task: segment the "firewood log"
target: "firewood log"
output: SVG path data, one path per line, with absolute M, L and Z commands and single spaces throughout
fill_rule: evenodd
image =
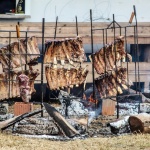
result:
M 59 128 L 65 135 L 71 138 L 79 134 L 79 132 L 74 129 L 74 127 L 69 124 L 66 120 L 55 108 L 50 105 L 46 103 L 43 103 L 45 108 L 48 113 L 53 119 Z
M 129 123 L 131 131 L 137 133 L 150 133 L 150 114 L 144 113 L 142 113 L 134 116 L 130 116 L 129 119 Z

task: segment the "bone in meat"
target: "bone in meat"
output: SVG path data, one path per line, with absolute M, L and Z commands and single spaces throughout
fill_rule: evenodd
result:
M 2 63 L 3 69 L 5 69 L 12 68 L 10 69 L 21 67 L 19 66 L 24 65 L 32 62 L 33 64 L 33 61 L 39 57 L 39 55 L 35 56 L 36 55 L 32 56 L 28 56 L 24 55 L 26 54 L 26 44 L 28 45 L 27 48 L 27 54 L 34 54 L 35 52 L 34 50 L 33 52 L 34 47 L 33 45 L 35 45 L 34 42 L 36 42 L 31 40 L 33 39 L 28 38 L 28 40 L 26 43 L 25 40 L 21 39 L 20 42 L 20 50 L 19 47 L 18 42 L 14 42 L 9 45 L 6 46 L 0 49 L 0 60 Z M 29 43 L 33 43 L 31 45 L 29 48 Z M 38 51 L 38 52 L 39 54 L 39 50 L 37 50 L 37 48 L 36 47 L 36 52 Z M 27 62 L 26 60 L 27 57 Z M 10 57 L 9 55 L 10 53 Z
M 80 68 L 81 69 L 75 68 L 66 69 L 64 68 L 55 68 L 47 66 L 46 67 L 45 72 L 47 81 L 48 81 L 49 88 L 52 90 L 66 87 L 73 87 L 73 85 L 77 85 L 82 84 L 85 80 L 88 73 L 88 71 L 86 69 L 84 70 Z
M 14 71 L 10 73 L 10 76 L 8 72 L 1 74 L 0 75 L 0 96 L 1 94 L 0 100 L 8 99 L 9 98 L 13 98 L 20 97 L 20 92 L 19 87 L 20 87 L 17 81 L 16 77 L 20 75 L 22 73 L 22 71 Z M 24 75 L 25 73 L 29 78 L 29 85 L 31 88 L 30 93 L 31 95 L 33 93 L 33 89 L 35 93 L 34 84 L 34 80 L 39 74 L 38 70 L 34 71 L 30 71 L 30 73 L 27 69 L 26 71 L 23 71 Z M 10 90 L 9 87 L 9 83 L 8 81 L 9 77 L 11 81 L 10 82 Z
M 68 41 L 69 40 L 66 40 L 62 42 L 62 47 L 66 55 L 66 57 L 70 64 L 72 64 L 73 63 L 71 59 L 72 55 L 72 48 L 71 50 L 70 45 Z
M 44 56 L 44 63 L 51 63 L 52 61 L 51 57 L 52 53 L 51 55 L 51 51 L 53 48 L 54 42 L 48 42 L 50 43 L 46 43 L 46 50 Z

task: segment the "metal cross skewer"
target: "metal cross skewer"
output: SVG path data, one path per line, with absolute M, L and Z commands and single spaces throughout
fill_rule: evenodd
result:
M 20 50 L 20 29 L 19 25 L 16 25 L 16 29 L 18 42 L 18 51 L 20 56 L 21 70 L 23 74 L 23 67 L 22 69 L 23 65 L 22 67 L 22 62 Z

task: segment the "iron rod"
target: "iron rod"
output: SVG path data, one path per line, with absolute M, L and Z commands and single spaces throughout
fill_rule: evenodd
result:
M 91 28 L 91 50 L 92 54 L 94 53 L 93 42 L 93 32 L 92 27 L 93 29 L 92 16 L 92 11 L 90 8 L 90 14 Z M 95 101 L 95 86 L 94 82 L 95 84 L 94 78 L 95 80 L 94 66 L 94 58 L 91 60 L 93 61 L 92 64 L 92 72 L 93 86 L 93 98 Z M 97 109 L 97 105 L 95 102 L 95 109 Z M 92 57 L 93 57 L 94 56 L 92 56 Z
M 127 30 L 125 26 L 125 47 L 126 55 L 127 69 L 127 82 L 129 83 L 129 73 L 128 68 L 129 70 L 129 64 L 127 58 Z M 128 93 L 129 91 L 129 85 L 128 86 Z
M 136 9 L 134 4 L 133 6 L 135 18 L 135 24 L 136 22 L 135 27 L 135 32 L 136 44 L 137 58 L 137 62 L 138 76 L 138 84 L 139 96 L 140 94 L 140 79 L 139 68 L 140 70 L 139 61 L 139 54 L 138 41 L 138 31 L 137 18 Z
M 26 32 L 26 37 L 25 35 L 26 41 L 27 41 L 27 33 L 29 32 Z M 26 42 L 26 54 L 27 54 L 27 42 Z M 27 65 L 25 65 L 25 71 L 27 69 Z M 27 61 L 27 55 L 26 56 L 25 54 L 26 58 L 26 63 Z
M 78 23 L 77 16 L 75 17 L 76 19 L 76 33 L 78 37 Z
M 104 31 L 106 30 L 102 30 L 103 32 L 103 44 L 104 56 L 105 70 L 105 74 L 104 72 L 105 78 L 105 84 L 106 82 L 106 65 L 107 67 L 106 62 L 106 53 L 105 40 L 105 36 L 104 33 L 105 35 Z M 107 89 L 107 85 L 105 85 L 104 89 L 105 87 L 105 91 Z M 106 38 L 106 42 L 108 40 Z M 106 37 L 107 38 L 107 35 Z M 107 44 L 108 43 L 106 43 L 106 44 Z M 107 95 L 106 96 L 107 98 Z
M 58 17 L 57 15 L 56 19 L 55 28 L 54 36 L 54 40 L 56 38 L 57 30 Z
M 107 43 L 107 29 L 105 29 L 106 31 L 106 45 Z
M 43 96 L 44 98 L 43 91 L 43 69 L 44 71 L 43 67 L 44 67 L 43 63 L 43 59 L 44 59 L 43 55 L 42 55 L 41 56 L 42 61 L 41 64 L 41 109 L 42 109 L 41 113 L 41 117 L 43 117 Z M 45 18 L 43 18 L 42 21 L 42 54 L 44 53 L 44 39 L 45 25 Z
M 139 54 L 138 41 L 138 31 L 137 18 L 136 10 L 135 5 L 133 5 L 135 20 L 135 24 L 136 22 L 135 26 L 135 30 L 136 34 L 135 32 L 136 37 L 135 35 L 136 40 L 136 44 L 137 58 L 137 62 L 138 76 L 138 83 L 139 97 L 141 92 L 140 83 L 140 76 L 139 72 L 140 68 L 139 63 Z M 139 101 L 138 113 L 140 113 L 140 103 Z
M 10 89 L 11 91 L 10 86 L 10 71 L 7 71 L 9 72 L 9 90 L 8 88 L 9 92 L 8 95 L 9 99 L 8 102 L 10 102 L 10 91 L 11 93 Z M 9 33 L 9 52 L 10 54 L 11 46 L 10 48 L 11 38 L 11 30 Z M 10 66 L 11 62 L 10 63 L 11 56 L 9 54 L 9 70 L 10 70 Z
M 75 16 L 76 24 L 76 34 L 78 37 L 78 21 L 77 16 Z M 79 95 L 82 91 L 82 97 L 83 99 L 84 89 L 84 82 L 82 85 L 82 89 L 80 93 L 79 91 Z M 81 61 L 80 63 L 80 68 L 81 66 Z
M 117 27 L 115 26 L 116 29 L 121 28 L 121 29 L 126 27 L 131 28 L 135 26 L 136 25 L 132 25 L 128 26 L 129 25 L 125 26 L 121 27 L 122 26 Z M 106 27 L 108 28 L 98 28 L 92 29 L 93 31 L 106 29 L 113 29 L 113 27 L 108 27 L 110 28 Z M 143 26 L 138 26 L 141 27 Z M 116 23 L 116 22 L 115 21 L 115 23 Z M 113 24 L 113 23 L 112 22 L 112 24 Z
M 117 86 L 116 84 L 116 89 L 117 93 L 116 97 L 117 105 L 117 120 L 119 117 L 119 107 L 118 94 Z M 115 26 L 116 28 L 115 24 L 116 22 L 115 21 L 115 17 L 113 13 L 113 24 L 114 38 L 114 42 L 115 40 L 116 35 L 116 31 Z M 115 68 L 117 71 L 117 60 L 116 47 L 115 42 L 114 43 L 115 57 Z M 116 75 L 116 80 L 115 78 L 117 84 L 117 73 Z
M 137 50 L 136 47 L 137 49 L 136 44 L 136 35 L 135 31 L 136 33 L 135 29 L 135 25 L 134 27 L 134 49 L 135 63 L 135 83 L 136 93 L 137 95 L 137 62 L 136 64 L 137 58 Z

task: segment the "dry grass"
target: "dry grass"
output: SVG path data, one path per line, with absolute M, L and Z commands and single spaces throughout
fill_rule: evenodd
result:
M 150 134 L 146 134 L 142 135 L 142 134 L 135 135 L 131 135 L 121 136 L 110 138 L 89 138 L 84 140 L 64 141 L 66 142 L 58 141 L 53 141 L 45 139 L 37 139 L 21 137 L 10 135 L 4 133 L 0 133 L 0 150 L 150 150 Z M 35 104 L 34 109 L 36 109 L 40 108 L 40 106 Z M 13 105 L 11 109 L 13 113 Z
M 67 142 L 57 141 L 52 141 L 44 139 L 34 139 L 21 137 L 10 135 L 6 135 L 8 134 L 1 133 L 0 136 L 0 144 L 1 150 L 47 150 L 150 150 L 150 134 L 140 135 L 132 135 L 122 136 L 110 138 L 91 138 L 83 140 L 65 141 Z

